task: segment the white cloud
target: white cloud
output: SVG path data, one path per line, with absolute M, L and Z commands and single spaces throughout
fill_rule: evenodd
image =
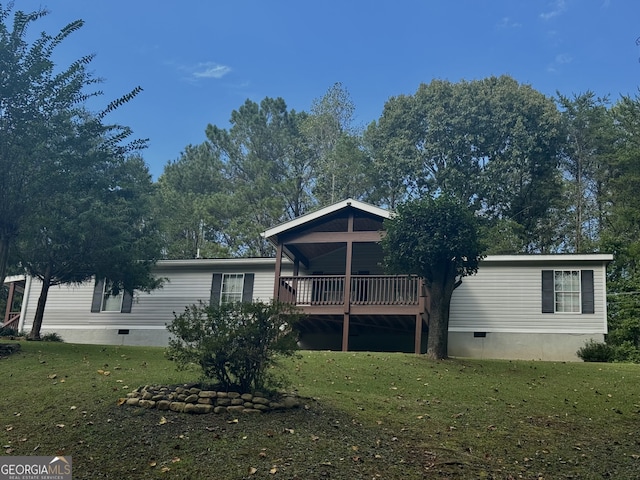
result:
M 223 77 L 231 71 L 230 67 L 212 62 L 203 62 L 205 63 L 200 63 L 193 69 L 192 73 L 193 77 L 198 78 L 212 78 L 219 79 Z
M 508 17 L 503 17 L 498 24 L 498 28 L 518 28 L 522 26 L 520 23 L 514 21 Z
M 547 71 L 551 73 L 557 72 L 559 68 L 563 65 L 569 64 L 573 61 L 573 57 L 566 53 L 562 53 L 556 55 L 553 62 L 547 66 Z
M 546 12 L 540 14 L 540 18 L 544 20 L 548 20 L 557 16 L 563 13 L 567 9 L 565 0 L 556 0 L 552 5 L 550 11 Z

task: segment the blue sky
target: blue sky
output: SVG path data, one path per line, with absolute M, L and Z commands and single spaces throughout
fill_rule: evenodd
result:
M 16 0 L 16 8 L 29 11 L 45 6 L 51 13 L 33 26 L 52 34 L 74 19 L 84 19 L 86 25 L 60 45 L 54 58 L 63 65 L 91 52 L 97 55 L 91 69 L 105 80 L 103 104 L 140 85 L 145 91 L 107 119 L 130 126 L 138 138 L 149 138 L 149 148 L 142 153 L 156 179 L 168 161 L 177 159 L 186 145 L 204 142 L 207 123 L 228 129 L 230 113 L 248 99 L 258 102 L 265 97 L 283 97 L 290 109 L 309 110 L 313 100 L 322 96 L 335 82 L 342 82 L 356 105 L 356 122 L 363 126 L 380 117 L 385 101 L 394 95 L 414 93 L 419 85 L 437 78 L 453 81 L 478 79 L 506 73 L 548 95 L 581 93 L 587 90 L 616 99 L 622 94 L 636 96 L 640 82 L 640 47 L 635 44 L 640 34 L 640 2 L 636 0 L 396 0 L 392 1 L 328 0 L 314 2 L 274 0 L 183 0 L 179 2 L 136 0 Z

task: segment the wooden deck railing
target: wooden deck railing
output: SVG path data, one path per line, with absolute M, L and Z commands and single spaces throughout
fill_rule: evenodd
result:
M 6 328 L 11 328 L 15 330 L 17 330 L 19 325 L 20 316 L 20 312 L 10 312 L 7 321 L 2 324 L 1 327 Z
M 365 275 L 352 275 L 351 280 L 351 289 L 350 304 L 355 305 L 418 305 L 420 296 L 420 281 L 418 277 L 412 276 Z M 280 277 L 280 281 L 278 299 L 283 302 L 292 303 L 296 305 L 312 305 L 316 306 L 344 304 L 345 284 L 345 276 L 337 275 L 317 275 L 313 276 L 288 276 Z

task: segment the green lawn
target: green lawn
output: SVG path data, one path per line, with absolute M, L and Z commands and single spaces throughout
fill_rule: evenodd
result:
M 441 478 L 552 479 L 640 478 L 640 365 L 470 360 L 431 361 L 416 355 L 373 353 L 301 352 L 297 358 L 285 360 L 277 372 L 288 377 L 291 390 L 306 398 L 306 408 L 257 416 L 193 415 L 117 406 L 117 400 L 135 387 L 152 383 L 172 384 L 197 381 L 197 373 L 178 372 L 158 348 L 78 345 L 58 343 L 24 342 L 21 352 L 0 360 L 1 393 L 0 440 L 4 455 L 72 455 L 75 479 L 103 478 L 224 479 L 256 478 L 309 479 Z

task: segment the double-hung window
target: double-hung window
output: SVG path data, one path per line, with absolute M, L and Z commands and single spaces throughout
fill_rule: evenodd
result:
M 222 279 L 220 302 L 223 303 L 230 303 L 241 302 L 243 297 L 244 274 L 240 273 L 224 273 Z
M 131 294 L 123 289 L 120 289 L 117 294 L 114 294 L 113 283 L 105 279 L 96 279 L 93 294 L 91 308 L 91 312 L 95 313 L 104 312 L 111 312 L 130 313 L 132 308 L 133 298 Z
M 591 314 L 595 313 L 594 296 L 594 270 L 542 270 L 542 313 L 574 313 Z
M 581 297 L 580 274 L 579 270 L 556 270 L 554 273 L 554 290 L 555 312 L 560 313 L 580 313 L 581 309 Z
M 101 304 L 100 311 L 105 312 L 119 312 L 122 310 L 122 306 L 124 294 L 123 290 L 121 288 L 117 293 L 113 293 L 113 289 L 114 285 L 111 281 L 105 281 L 103 287 L 103 291 L 102 300 Z
M 253 298 L 253 287 L 255 274 L 251 273 L 214 273 L 212 279 L 210 301 L 210 305 L 219 305 L 224 303 L 243 302 L 251 302 Z

